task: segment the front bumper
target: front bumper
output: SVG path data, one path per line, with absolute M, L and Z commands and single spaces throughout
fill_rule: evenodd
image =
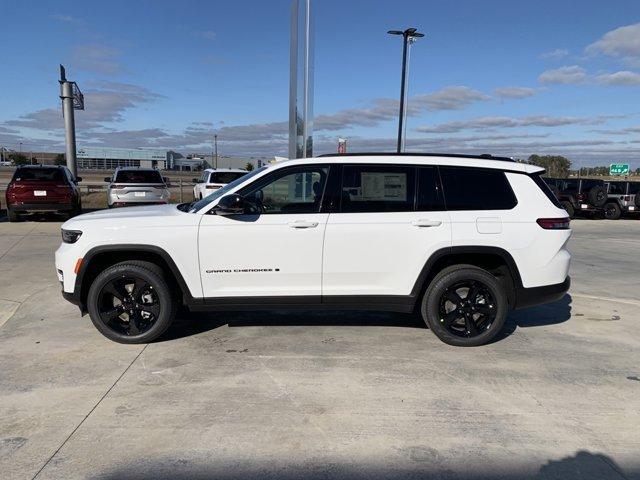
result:
M 516 295 L 514 309 L 525 308 L 556 301 L 562 298 L 568 291 L 570 287 L 570 278 L 568 275 L 563 283 L 530 288 L 524 288 L 524 287 L 516 289 Z

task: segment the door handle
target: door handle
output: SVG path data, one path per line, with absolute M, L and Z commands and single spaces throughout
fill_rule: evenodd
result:
M 290 228 L 298 229 L 309 228 L 314 228 L 318 226 L 318 222 L 314 222 L 302 220 L 298 220 L 287 223 Z
M 412 225 L 419 227 L 436 227 L 441 225 L 442 221 L 441 220 L 419 219 L 411 222 Z

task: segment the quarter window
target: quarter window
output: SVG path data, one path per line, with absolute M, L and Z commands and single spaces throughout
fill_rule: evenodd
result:
M 415 184 L 415 168 L 407 167 L 377 166 L 366 166 L 344 166 L 341 192 L 341 212 L 346 213 L 371 212 L 390 212 L 413 211 Z
M 439 167 L 441 174 L 447 210 L 504 210 L 514 208 L 518 202 L 504 173 L 499 170 L 476 168 Z

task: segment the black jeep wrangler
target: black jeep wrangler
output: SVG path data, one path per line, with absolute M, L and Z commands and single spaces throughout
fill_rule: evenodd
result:
M 614 220 L 620 218 L 623 213 L 632 214 L 640 212 L 640 182 L 622 181 L 610 181 L 605 184 L 608 194 L 607 202 L 604 207 L 605 218 Z
M 607 191 L 603 180 L 574 178 L 562 179 L 545 178 L 545 180 L 571 218 L 579 214 L 604 214 L 603 208 L 607 201 Z

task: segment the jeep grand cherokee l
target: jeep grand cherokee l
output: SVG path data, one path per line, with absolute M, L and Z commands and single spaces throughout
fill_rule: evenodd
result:
M 82 210 L 80 193 L 77 183 L 83 179 L 74 177 L 66 166 L 38 166 L 21 166 L 17 168 L 6 190 L 7 214 L 10 222 L 20 221 L 22 214 L 37 212 L 50 212 L 65 213 L 71 217 L 79 214 Z
M 542 168 L 497 158 L 444 155 L 416 155 L 366 154 L 283 161 L 253 171 L 195 203 L 94 212 L 73 219 L 62 225 L 62 243 L 56 253 L 56 265 L 64 297 L 79 306 L 105 336 L 120 343 L 148 343 L 162 334 L 170 325 L 180 303 L 192 310 L 309 309 L 365 309 L 420 313 L 433 332 L 446 343 L 463 346 L 483 345 L 501 332 L 508 310 L 560 299 L 569 288 L 569 218 L 541 178 Z

